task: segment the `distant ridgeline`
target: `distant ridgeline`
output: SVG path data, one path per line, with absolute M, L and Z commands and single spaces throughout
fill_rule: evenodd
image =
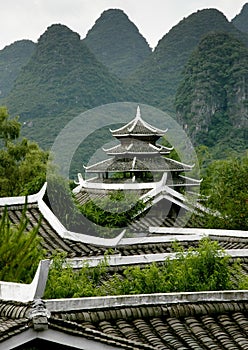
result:
M 122 10 L 115 9 L 105 10 L 82 41 L 76 32 L 61 24 L 51 25 L 41 36 L 36 44 L 26 40 L 16 42 L 0 51 L 0 104 L 7 105 L 11 114 L 20 114 L 20 120 L 25 123 L 23 134 L 37 141 L 43 148 L 49 148 L 59 132 L 72 118 L 85 110 L 104 104 L 122 101 L 129 101 L 151 105 L 172 113 L 178 120 L 192 139 L 195 145 L 203 144 L 211 147 L 217 157 L 225 156 L 221 150 L 244 151 L 247 147 L 247 103 L 248 7 L 247 3 L 239 14 L 230 23 L 223 14 L 215 9 L 207 9 L 199 11 L 182 20 L 167 33 L 159 42 L 153 52 L 144 38 Z

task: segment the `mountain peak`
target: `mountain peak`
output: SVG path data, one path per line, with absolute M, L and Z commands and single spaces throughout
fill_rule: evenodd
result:
M 121 9 L 115 8 L 111 8 L 113 9 L 108 9 L 102 12 L 102 13 L 98 19 L 96 21 L 94 25 L 89 31 L 87 35 L 88 36 L 92 30 L 93 29 L 100 24 L 101 24 L 107 21 L 111 22 L 113 24 L 118 25 L 122 24 L 118 21 L 123 21 L 130 24 L 131 26 L 137 30 L 138 30 L 135 24 L 131 21 L 130 20 L 127 14 Z
M 184 42 L 185 37 L 191 36 L 197 38 L 197 43 L 202 35 L 210 31 L 226 30 L 230 31 L 229 27 L 229 23 L 227 19 L 223 13 L 218 10 L 214 8 L 209 8 L 200 10 L 191 14 L 188 17 L 184 18 L 167 33 L 159 42 L 158 46 L 164 41 L 168 41 L 170 37 L 174 40 L 174 35 L 178 36 L 178 32 L 181 36 L 176 38 Z
M 170 97 L 175 93 L 181 78 L 181 73 L 191 53 L 197 46 L 202 38 L 210 32 L 221 32 L 230 33 L 242 40 L 242 33 L 235 28 L 233 24 L 229 22 L 223 13 L 214 8 L 210 8 L 197 11 L 183 19 L 168 32 L 159 42 L 152 55 L 145 61 L 143 66 L 135 73 L 133 78 L 137 83 L 137 90 L 140 85 L 140 80 L 143 86 L 147 87 L 143 91 L 143 95 L 145 94 L 144 102 L 153 105 L 157 105 L 164 110 L 168 109 L 173 111 L 174 105 L 174 100 Z M 166 86 L 166 89 L 161 89 L 162 86 Z M 153 82 L 151 85 L 151 76 Z
M 23 40 L 18 40 L 14 42 L 9 45 L 5 46 L 3 50 L 0 51 L 2 52 L 6 52 L 14 48 L 15 46 L 15 48 L 26 47 L 33 47 L 35 46 L 34 42 L 28 39 L 21 39 Z
M 20 72 L 23 66 L 25 66 L 29 60 L 35 49 L 36 44 L 30 40 L 19 40 L 7 46 L 2 50 L 0 52 L 0 97 L 2 98 L 6 96 L 10 91 L 14 83 L 16 78 Z
M 79 34 L 73 31 L 69 28 L 66 26 L 62 24 L 52 24 L 52 25 L 48 27 L 44 33 L 42 34 L 38 40 L 38 45 L 42 44 L 42 43 L 47 41 L 51 43 L 51 44 L 61 42 L 61 41 L 65 42 L 67 37 L 69 41 L 74 39 L 75 40 L 79 42 L 80 38 Z
M 248 3 L 246 3 L 242 8 L 240 13 L 233 18 L 232 22 L 236 28 L 243 32 L 248 33 Z
M 122 9 L 110 9 L 103 12 L 89 31 L 84 41 L 86 44 L 94 54 L 98 60 L 108 67 L 112 72 L 121 77 L 125 77 L 133 72 L 144 60 L 150 53 L 151 51 L 147 42 L 141 34 L 136 26 L 128 17 Z
M 85 44 L 80 40 L 80 36 L 64 25 L 58 24 L 53 24 L 40 36 L 36 49 L 28 63 L 22 70 L 16 80 L 13 88 L 7 98 L 7 104 L 11 106 L 14 104 L 11 101 L 15 100 L 14 108 L 10 109 L 13 113 L 18 112 L 21 118 L 31 118 L 53 116 L 74 108 L 90 108 L 94 106 L 117 101 L 126 95 L 124 88 L 119 80 L 112 75 L 95 57 Z
M 104 11 L 103 12 L 100 18 L 98 19 L 99 21 L 101 17 L 104 18 L 104 17 L 107 18 L 111 16 L 111 19 L 113 15 L 118 16 L 116 15 L 121 16 L 127 18 L 128 18 L 128 17 L 125 12 L 121 9 L 117 8 L 111 8 L 113 9 L 109 9 Z

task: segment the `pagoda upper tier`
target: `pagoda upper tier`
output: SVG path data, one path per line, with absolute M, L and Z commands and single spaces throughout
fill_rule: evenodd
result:
M 141 116 L 140 107 L 138 106 L 135 118 L 120 128 L 113 130 L 109 129 L 113 137 L 117 138 L 120 143 L 117 145 L 108 149 L 102 149 L 110 156 L 121 157 L 133 157 L 137 156 L 142 158 L 146 156 L 151 157 L 169 154 L 173 149 L 173 147 L 169 148 L 162 145 L 157 145 L 156 141 L 165 134 L 167 130 L 162 130 L 155 127 L 143 120 Z
M 164 156 L 169 154 L 174 149 L 156 143 L 156 141 L 166 133 L 168 129 L 164 130 L 155 127 L 143 120 L 141 116 L 140 107 L 138 106 L 135 118 L 120 128 L 114 130 L 110 130 L 112 134 L 120 143 L 108 149 L 103 149 L 106 154 L 112 158 L 104 160 L 92 165 L 84 167 L 87 173 L 97 173 L 106 174 L 103 176 L 108 178 L 107 173 L 123 172 L 130 173 L 131 175 L 146 171 L 152 171 L 160 173 L 171 171 L 179 173 L 192 170 L 193 166 L 174 160 Z
M 150 142 L 148 143 L 143 140 L 143 141 L 133 138 L 129 137 L 124 140 L 120 140 L 121 142 L 122 143 L 108 149 L 103 149 L 104 152 L 110 156 L 129 156 L 148 155 L 158 155 L 158 154 L 162 155 L 169 154 L 173 149 L 173 147 L 169 148 L 162 145 L 156 145 Z
M 134 137 L 143 140 L 149 141 L 154 144 L 155 142 L 167 132 L 167 128 L 166 130 L 159 129 L 155 127 L 144 121 L 141 117 L 140 107 L 138 105 L 135 118 L 125 125 L 123 127 L 113 130 L 109 129 L 113 136 L 117 138 L 117 139 L 122 138 L 132 138 Z

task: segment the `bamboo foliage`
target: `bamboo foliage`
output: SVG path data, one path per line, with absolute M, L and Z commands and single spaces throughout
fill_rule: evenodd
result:
M 37 235 L 41 222 L 41 217 L 38 224 L 30 229 L 32 230 L 28 230 L 29 221 L 26 214 L 27 208 L 25 206 L 18 224 L 13 224 L 10 219 L 8 212 L 7 207 L 3 211 L 0 221 L 0 280 L 4 281 L 21 282 L 30 283 L 40 260 L 44 257 L 44 253 L 40 246 L 40 239 Z

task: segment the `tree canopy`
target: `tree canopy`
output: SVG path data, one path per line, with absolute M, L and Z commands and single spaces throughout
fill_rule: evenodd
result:
M 247 189 L 248 167 L 248 153 L 240 157 L 234 157 L 224 160 L 218 160 L 211 163 L 207 169 L 205 178 L 203 184 L 202 192 L 208 196 L 206 204 L 212 211 L 216 213 L 216 216 L 209 215 L 207 222 L 207 225 L 213 228 L 231 229 L 248 230 L 248 193 Z
M 48 156 L 48 152 L 43 151 L 36 143 L 20 137 L 21 125 L 18 121 L 18 117 L 10 119 L 7 107 L 0 107 L 0 139 L 1 143 L 0 154 L 0 196 L 13 196 L 31 194 L 39 191 L 46 178 L 46 171 Z

